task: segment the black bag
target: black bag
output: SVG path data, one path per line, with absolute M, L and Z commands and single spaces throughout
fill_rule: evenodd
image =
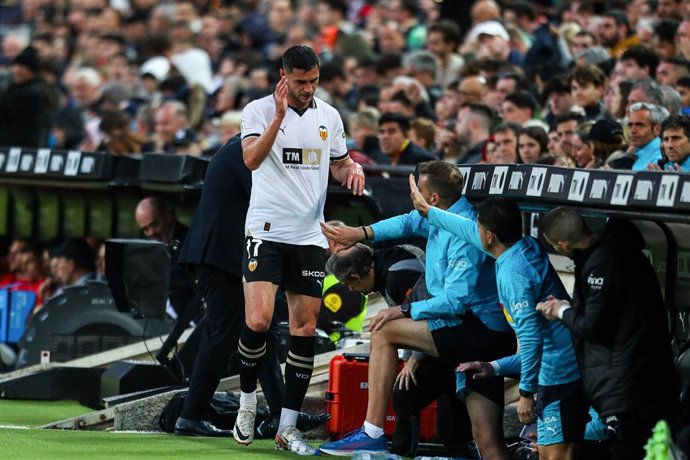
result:
M 238 397 L 230 393 L 214 394 L 211 400 L 209 413 L 211 423 L 220 429 L 229 430 L 233 429 L 237 415 L 240 406 Z M 174 395 L 165 406 L 159 418 L 159 426 L 162 431 L 168 433 L 174 433 L 175 428 L 175 424 L 182 411 L 188 392 L 183 391 Z M 277 429 L 273 421 L 268 408 L 264 406 L 258 406 L 257 409 L 255 429 L 255 437 L 259 439 L 269 439 L 275 436 Z

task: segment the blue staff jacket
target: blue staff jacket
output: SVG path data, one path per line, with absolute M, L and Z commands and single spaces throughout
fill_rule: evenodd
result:
M 430 299 L 411 303 L 411 315 L 414 320 L 428 320 L 430 330 L 461 324 L 461 316 L 471 310 L 490 329 L 498 331 L 511 330 L 501 312 L 498 300 L 495 278 L 494 261 L 483 252 L 448 232 L 435 227 L 430 227 L 427 220 L 416 211 L 384 220 L 372 225 L 375 241 L 394 239 L 414 235 L 428 238 L 426 250 L 426 281 Z M 470 203 L 463 197 L 449 208 L 447 212 L 473 219 L 477 216 Z

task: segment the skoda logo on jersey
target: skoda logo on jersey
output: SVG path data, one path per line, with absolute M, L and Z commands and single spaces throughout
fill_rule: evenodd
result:
M 303 270 L 302 272 L 302 276 L 305 277 L 325 278 L 325 274 L 323 271 L 311 270 Z
M 254 272 L 256 269 L 258 265 L 258 261 L 254 258 L 253 258 L 249 260 L 248 264 L 248 268 L 250 272 Z
M 324 141 L 326 141 L 328 137 L 328 130 L 325 125 L 321 125 L 320 127 L 319 125 L 319 132 L 320 138 Z

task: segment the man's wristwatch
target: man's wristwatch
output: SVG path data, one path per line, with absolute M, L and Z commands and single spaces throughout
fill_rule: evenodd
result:
M 405 302 L 401 304 L 400 309 L 404 317 L 409 318 L 411 318 L 411 305 L 409 302 Z
M 527 398 L 532 398 L 534 394 L 535 393 L 531 392 L 525 390 L 519 389 L 519 392 L 520 396 Z

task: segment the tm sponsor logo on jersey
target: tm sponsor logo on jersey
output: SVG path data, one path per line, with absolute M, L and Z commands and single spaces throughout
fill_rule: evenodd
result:
M 320 167 L 322 153 L 321 149 L 283 148 L 283 163 L 287 169 L 305 169 L 318 170 Z
M 587 278 L 587 283 L 592 290 L 601 290 L 604 284 L 604 277 L 597 277 L 592 274 L 588 274 L 590 275 Z

